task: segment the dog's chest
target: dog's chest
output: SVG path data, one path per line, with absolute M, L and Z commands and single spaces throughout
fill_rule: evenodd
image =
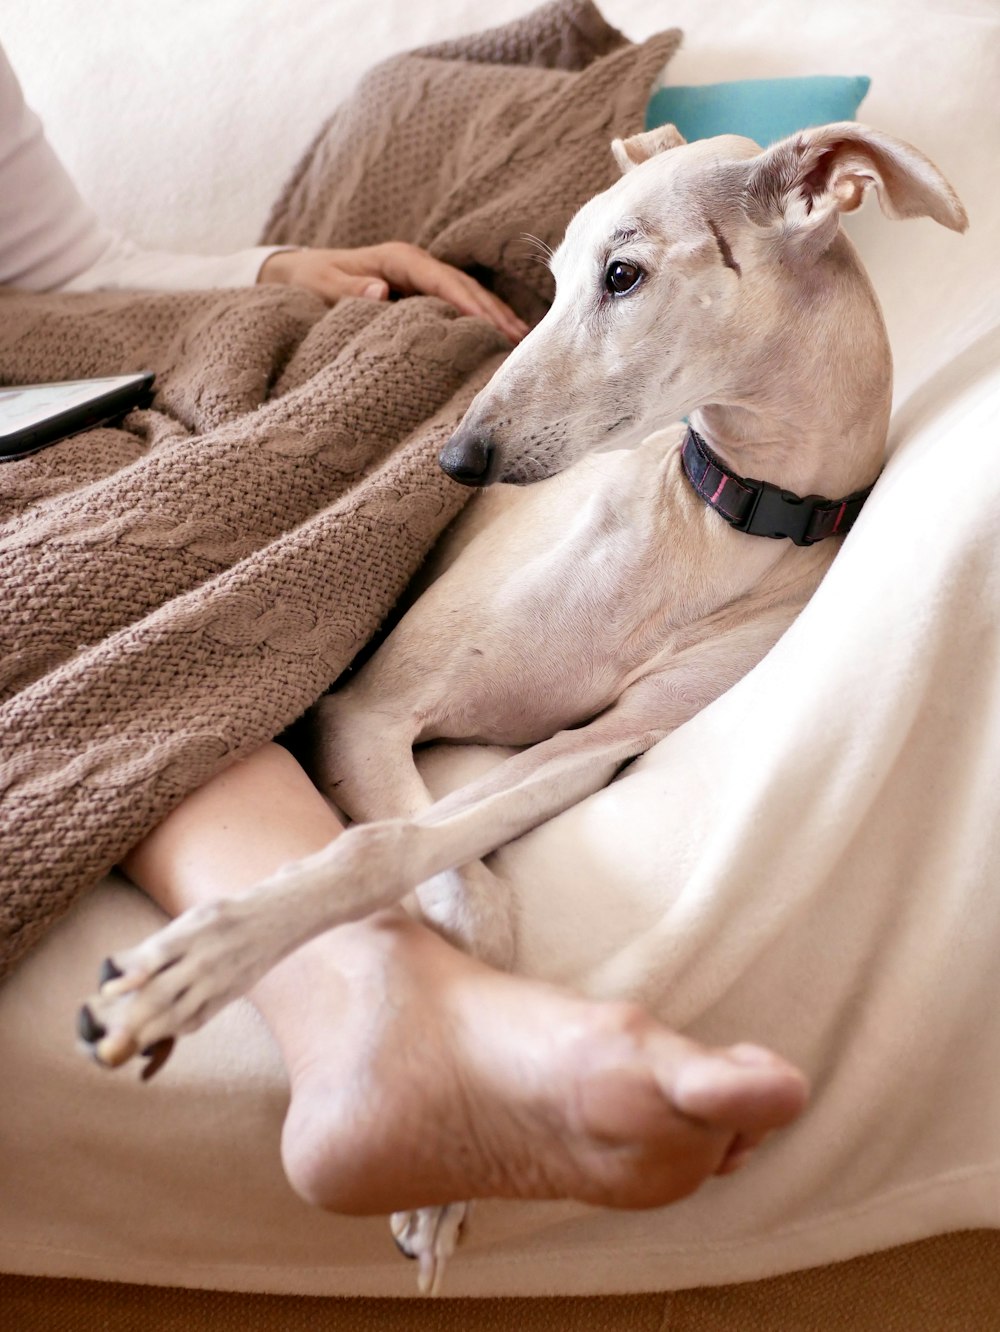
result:
M 687 616 L 687 607 L 678 607 L 672 560 L 664 559 L 662 536 L 653 510 L 629 492 L 627 471 L 614 486 L 605 460 L 596 486 L 582 477 L 544 497 L 526 493 L 525 502 L 507 507 L 500 522 L 469 544 L 447 574 L 447 594 L 440 607 L 454 616 L 455 636 L 450 646 L 441 734 L 506 743 L 530 743 L 590 717 L 610 704 L 649 661 L 662 652 Z

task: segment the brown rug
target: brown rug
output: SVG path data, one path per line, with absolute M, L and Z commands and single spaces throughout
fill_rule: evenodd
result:
M 1000 1326 L 1000 1232 L 972 1231 L 943 1236 L 838 1264 L 753 1283 L 664 1294 L 597 1298 L 483 1299 L 448 1300 L 326 1299 L 196 1291 L 92 1282 L 0 1276 L 0 1320 L 10 1332 L 296 1332 L 995 1332 Z

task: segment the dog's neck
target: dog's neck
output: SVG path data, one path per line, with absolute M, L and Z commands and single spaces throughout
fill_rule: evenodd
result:
M 708 385 L 705 403 L 688 415 L 692 425 L 727 466 L 740 475 L 768 482 L 801 495 L 818 494 L 834 498 L 859 490 L 873 481 L 883 465 L 891 404 L 892 362 L 884 321 L 871 282 L 843 234 L 831 248 L 830 262 L 813 270 L 811 300 L 801 303 L 787 337 L 776 347 L 773 342 L 730 349 L 730 363 L 736 366 L 725 389 L 716 396 Z M 717 368 L 722 383 L 728 378 L 725 363 Z

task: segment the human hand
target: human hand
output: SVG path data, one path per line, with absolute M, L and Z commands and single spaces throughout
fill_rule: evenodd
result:
M 346 296 L 387 301 L 391 290 L 403 295 L 424 294 L 438 296 L 464 314 L 485 318 L 514 343 L 519 342 L 529 330 L 527 325 L 501 300 L 464 272 L 435 258 L 419 247 L 403 242 L 388 242 L 371 246 L 351 249 L 305 249 L 279 252 L 272 255 L 262 265 L 257 278 L 258 283 L 276 282 L 305 286 L 331 304 Z

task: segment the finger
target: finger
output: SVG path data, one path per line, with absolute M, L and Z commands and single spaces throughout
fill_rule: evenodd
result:
M 331 304 L 343 298 L 359 298 L 377 301 L 384 301 L 388 299 L 389 285 L 383 280 L 368 275 L 356 276 L 345 273 L 340 269 L 330 268 L 316 274 L 312 284 L 313 289 Z
M 381 280 L 373 280 L 365 279 L 365 285 L 360 293 L 361 297 L 377 301 L 386 301 L 389 296 L 389 287 L 387 283 Z
M 504 302 L 488 290 L 481 288 L 485 293 L 486 299 L 496 313 L 496 317 L 503 320 L 505 327 L 509 327 L 513 335 L 515 341 L 520 341 L 530 330 L 530 326 L 524 321 Z
M 519 341 L 530 331 L 528 325 L 522 321 L 510 307 L 471 276 L 458 270 L 451 269 L 450 273 L 455 273 L 473 307 L 469 312 L 482 314 L 515 341 Z
M 422 294 L 435 295 L 466 315 L 485 318 L 516 344 L 528 333 L 529 327 L 501 300 L 463 271 L 430 255 L 427 251 L 406 242 L 387 242 L 351 250 L 325 251 L 324 255 L 339 271 L 360 279 L 377 275 L 386 280 L 393 289 L 405 295 Z
M 292 278 L 295 283 L 306 287 L 323 298 L 329 304 L 334 304 L 340 299 L 353 297 L 379 301 L 388 300 L 389 286 L 384 279 L 371 273 L 352 274 L 316 255 L 311 255 L 308 262 L 301 263 Z
M 438 267 L 439 290 L 433 293 L 442 296 L 464 313 L 484 317 L 512 340 L 518 343 L 530 329 L 506 304 L 469 275 L 446 264 L 433 261 Z
M 527 334 L 529 328 L 514 312 L 473 278 L 451 265 L 437 259 L 415 246 L 390 244 L 373 248 L 380 269 L 395 288 L 407 294 L 421 293 L 439 297 L 464 314 L 485 318 L 513 341 L 517 342 Z

